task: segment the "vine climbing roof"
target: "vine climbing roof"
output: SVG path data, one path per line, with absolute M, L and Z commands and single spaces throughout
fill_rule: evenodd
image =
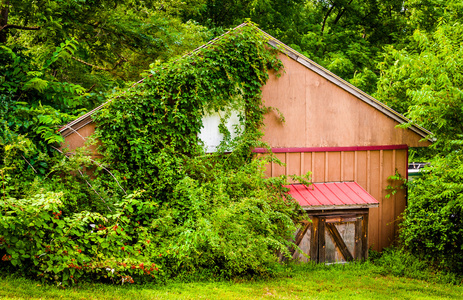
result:
M 251 26 L 261 34 L 263 38 L 267 39 L 268 44 L 276 48 L 291 58 L 344 90 L 378 110 L 387 116 L 402 124 L 410 123 L 410 120 L 361 90 L 334 74 L 298 52 L 252 24 L 244 23 L 201 46 L 185 55 L 188 56 L 201 51 L 203 49 L 212 45 L 217 41 L 224 38 L 229 34 L 236 31 L 245 26 Z M 92 115 L 113 100 L 109 100 L 73 121 L 63 126 L 59 132 L 65 137 L 75 132 L 93 121 Z M 432 133 L 420 126 L 414 124 L 408 128 L 424 138 L 428 138 Z M 145 80 L 143 79 L 131 85 L 133 87 Z

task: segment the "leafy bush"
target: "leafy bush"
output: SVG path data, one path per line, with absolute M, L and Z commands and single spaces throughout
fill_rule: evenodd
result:
M 129 210 L 136 195 L 130 195 L 121 203 L 123 207 L 114 214 L 105 216 L 95 212 L 83 211 L 67 215 L 62 212 L 63 203 L 60 199 L 62 194 L 49 192 L 44 194 L 37 194 L 29 199 L 20 199 L 8 198 L 0 202 L 3 210 L 0 220 L 1 249 L 2 261 L 10 263 L 24 274 L 33 275 L 65 285 L 83 280 L 99 280 L 112 279 L 113 281 L 128 280 L 145 276 L 158 277 L 161 271 L 158 260 L 162 260 L 150 249 L 149 259 L 140 253 L 147 241 L 134 240 L 128 235 L 134 228 L 129 219 L 123 216 L 125 209 Z
M 463 248 L 463 228 L 462 224 L 463 190 L 463 159 L 460 152 L 454 152 L 445 157 L 437 157 L 432 162 L 432 167 L 427 168 L 422 178 L 413 181 L 411 186 L 408 206 L 405 212 L 404 220 L 401 224 L 401 237 L 406 248 L 416 255 L 432 262 L 437 266 L 451 271 L 463 273 L 463 259 L 461 255 Z
M 206 269 L 219 276 L 228 277 L 249 272 L 263 274 L 276 262 L 276 251 L 287 252 L 287 239 L 295 230 L 292 218 L 296 218 L 296 204 L 273 193 L 266 185 L 280 186 L 285 182 L 280 179 L 265 179 L 262 174 L 265 161 L 257 160 L 233 174 L 222 174 L 217 181 L 201 184 L 188 177 L 178 182 L 171 201 L 162 205 L 147 200 L 144 193 L 131 194 L 115 205 L 113 212 L 104 214 L 86 211 L 63 213 L 71 210 L 62 203 L 63 193 L 48 192 L 35 194 L 28 199 L 7 198 L 0 202 L 3 211 L 0 220 L 0 254 L 4 263 L 10 263 L 23 273 L 66 285 L 83 280 L 94 280 L 119 282 L 123 280 L 140 282 L 192 273 Z
M 409 251 L 399 248 L 388 248 L 379 253 L 373 251 L 368 263 L 373 263 L 374 267 L 369 266 L 365 266 L 365 269 L 370 269 L 370 272 L 384 276 L 390 275 L 398 277 L 404 277 L 427 281 L 428 282 L 448 283 L 457 284 L 461 283 L 461 276 L 450 272 L 443 272 L 437 269 L 427 260 Z
M 424 176 L 411 182 L 408 205 L 402 222 L 401 237 L 407 250 L 441 268 L 461 273 L 463 269 L 462 253 L 463 249 L 462 203 L 463 199 L 462 139 L 462 93 L 463 81 L 461 75 L 463 66 L 461 40 L 463 36 L 463 27 L 460 21 L 459 10 L 453 7 L 462 6 L 460 2 L 448 1 L 439 14 L 438 21 L 423 27 L 424 19 L 417 17 L 418 9 L 411 16 L 419 23 L 423 22 L 411 37 L 410 42 L 405 48 L 389 47 L 380 68 L 382 75 L 378 85 L 377 97 L 395 109 L 406 114 L 413 122 L 425 127 L 432 132 L 433 144 L 426 153 L 417 153 L 426 157 L 432 156 L 431 165 L 425 172 Z

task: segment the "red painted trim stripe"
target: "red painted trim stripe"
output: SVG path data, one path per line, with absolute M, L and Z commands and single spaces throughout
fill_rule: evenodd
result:
M 406 172 L 406 179 L 408 182 L 409 176 L 408 170 L 409 160 L 409 150 L 407 147 L 406 160 L 406 167 L 407 165 Z
M 273 153 L 284 153 L 305 152 L 328 152 L 351 151 L 356 151 L 379 150 L 395 150 L 408 149 L 408 145 L 380 145 L 378 146 L 359 146 L 337 147 L 301 147 L 279 148 L 273 148 L 271 149 Z M 253 151 L 255 153 L 266 153 L 269 151 L 265 148 L 254 148 Z
M 409 164 L 409 150 L 407 147 L 406 160 L 406 180 L 408 184 L 409 176 L 408 166 Z M 408 205 L 408 185 L 406 185 L 405 188 L 405 203 L 407 207 Z

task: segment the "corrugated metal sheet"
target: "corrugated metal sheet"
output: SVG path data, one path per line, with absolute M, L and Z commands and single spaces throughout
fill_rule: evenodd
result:
M 377 207 L 380 203 L 359 185 L 355 182 L 333 182 L 331 183 L 315 183 L 309 186 L 301 184 L 294 184 L 286 186 L 285 187 L 289 188 L 289 194 L 298 201 L 298 202 L 305 210 L 328 209 L 343 209 L 358 208 Z

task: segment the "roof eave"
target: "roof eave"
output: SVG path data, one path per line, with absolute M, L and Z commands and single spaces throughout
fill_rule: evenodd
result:
M 95 112 L 99 110 L 112 101 L 110 100 L 106 102 L 97 107 L 83 115 L 65 125 L 61 127 L 58 131 L 64 137 L 65 137 L 80 129 L 86 125 L 93 122 L 93 120 L 92 116 Z
M 355 209 L 359 209 L 372 208 L 379 207 L 379 203 L 370 203 L 366 204 L 346 205 L 330 205 L 322 206 L 324 205 L 312 206 L 302 206 L 303 210 L 307 211 L 322 210 L 340 210 Z

